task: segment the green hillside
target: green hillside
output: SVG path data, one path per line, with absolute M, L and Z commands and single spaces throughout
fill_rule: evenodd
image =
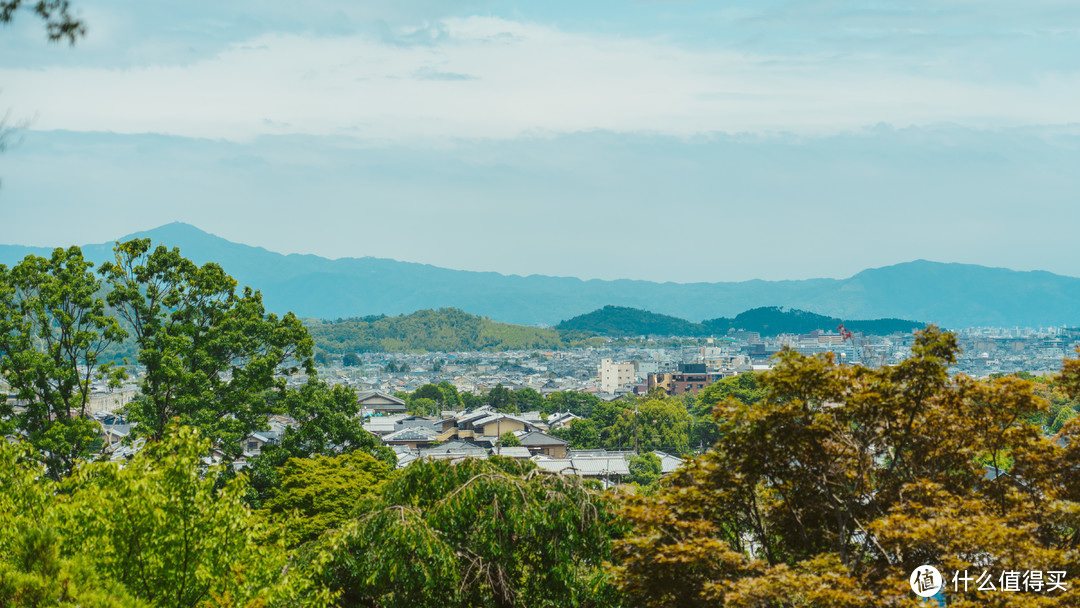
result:
M 308 324 L 308 329 L 318 347 L 332 352 L 424 352 L 491 351 L 562 348 L 566 345 L 559 332 L 554 330 L 500 323 L 452 308 L 435 310 L 422 310 L 410 314 L 391 317 L 381 315 Z
M 651 335 L 674 336 L 693 336 L 702 335 L 702 326 L 679 318 L 628 307 L 607 305 L 600 309 L 562 322 L 554 327 L 561 331 L 578 331 L 591 332 L 608 336 L 630 336 Z
M 626 307 L 606 306 L 598 310 L 572 318 L 557 325 L 555 329 L 590 332 L 611 337 L 642 335 L 699 336 L 715 336 L 724 335 L 733 330 L 757 332 L 764 336 L 773 336 L 781 334 L 805 334 L 815 330 L 834 331 L 841 324 L 851 331 L 875 335 L 886 335 L 896 332 L 907 332 L 924 327 L 924 323 L 898 319 L 848 320 L 792 309 L 786 310 L 780 307 L 762 307 L 749 310 L 731 318 L 716 318 L 697 323 L 674 317 Z
M 780 307 L 760 307 L 741 313 L 732 319 L 720 318 L 703 321 L 701 325 L 708 335 L 724 334 L 731 330 L 740 330 L 757 332 L 764 336 L 773 336 L 781 334 L 805 334 L 816 330 L 835 331 L 841 323 L 850 331 L 872 335 L 886 335 L 897 332 L 907 333 L 925 327 L 925 323 L 896 319 L 848 320 L 792 309 L 786 310 Z

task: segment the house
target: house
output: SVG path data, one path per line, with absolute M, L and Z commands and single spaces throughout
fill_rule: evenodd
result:
M 671 474 L 681 466 L 684 462 L 684 460 L 678 457 L 659 451 L 653 451 L 653 454 L 660 458 L 661 464 L 661 474 L 664 476 Z
M 532 431 L 518 437 L 522 446 L 528 448 L 533 455 L 542 454 L 554 458 L 561 459 L 566 458 L 569 442 L 559 438 L 537 431 Z
M 412 449 L 418 449 L 422 447 L 427 447 L 437 442 L 436 432 L 428 427 L 411 427 L 386 435 L 382 438 L 384 443 L 389 446 L 406 446 Z
M 617 482 L 630 473 L 627 463 L 624 457 L 620 455 L 612 456 L 588 456 L 568 458 L 549 458 L 537 457 L 532 459 L 541 470 L 566 475 L 572 475 L 595 479 L 599 479 L 609 482 Z
M 404 414 L 406 411 L 406 405 L 405 401 L 399 398 L 381 391 L 375 390 L 371 391 L 366 391 L 358 395 L 358 404 L 361 409 L 369 411 L 377 415 L 383 415 Z
M 245 456 L 250 455 L 254 456 L 260 454 L 263 447 L 270 444 L 278 443 L 263 433 L 251 433 L 242 444 L 243 452 Z
M 555 413 L 548 417 L 547 425 L 553 430 L 568 427 L 573 420 L 579 420 L 583 419 L 579 416 L 570 412 L 564 412 L 560 413 Z
M 493 449 L 491 454 L 522 460 L 529 459 L 532 455 L 528 448 L 521 446 L 501 446 Z

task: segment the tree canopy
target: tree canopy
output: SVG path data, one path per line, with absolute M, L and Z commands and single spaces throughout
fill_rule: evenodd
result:
M 680 470 L 656 496 L 631 499 L 622 513 L 634 527 L 628 538 L 617 542 L 617 583 L 632 603 L 645 606 L 897 606 L 911 596 L 908 575 L 922 564 L 935 564 L 944 572 L 994 573 L 1051 570 L 1075 571 L 1080 557 L 1075 545 L 1080 524 L 1077 423 L 1069 422 L 1056 440 L 1043 434 L 1035 419 L 1048 405 L 1034 394 L 1030 383 L 1012 376 L 986 382 L 946 373 L 957 349 L 954 335 L 931 328 L 919 335 L 910 358 L 896 366 L 874 369 L 839 365 L 830 357 L 783 352 L 775 369 L 759 378 L 768 394 L 752 405 L 731 398 L 719 404 L 720 438 L 714 449 Z M 1055 595 L 992 593 L 972 588 L 949 594 L 951 606 L 1022 606 L 1069 605 L 1077 601 L 1075 588 Z M 1076 364 L 1067 364 L 1066 373 L 1076 375 Z
M 108 372 L 109 366 L 100 361 L 101 354 L 110 345 L 126 336 L 116 319 L 106 313 L 104 300 L 97 295 L 102 283 L 92 274 L 92 264 L 86 261 L 78 247 L 54 250 L 50 259 L 30 255 L 10 270 L 0 264 L 0 371 L 24 404 L 17 415 L 11 404 L 0 403 L 0 414 L 7 419 L 35 445 L 44 459 L 50 476 L 59 479 L 71 471 L 77 461 L 92 454 L 98 437 L 97 424 L 87 419 L 92 381 Z
M 265 426 L 270 409 L 271 392 L 284 392 L 286 377 L 302 369 L 313 373 L 312 341 L 296 316 L 290 313 L 281 318 L 265 312 L 260 293 L 248 288 L 237 294 L 235 280 L 216 264 L 208 263 L 200 267 L 182 256 L 177 248 L 151 247 L 150 239 L 137 239 L 116 245 L 116 259 L 100 268 L 109 288 L 108 302 L 128 324 L 138 349 L 138 362 L 145 367 L 139 398 L 126 407 L 129 419 L 137 424 L 135 432 L 156 441 L 163 438 L 166 428 L 174 420 L 201 428 L 227 455 L 239 455 L 241 441 L 250 433 Z

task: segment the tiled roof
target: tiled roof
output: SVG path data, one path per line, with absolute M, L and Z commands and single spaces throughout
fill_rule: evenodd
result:
M 431 429 L 423 427 L 413 427 L 404 429 L 390 434 L 383 437 L 383 442 L 398 441 L 409 441 L 407 442 L 417 441 L 421 442 L 426 441 L 435 441 L 436 437 L 436 433 Z
M 511 446 L 493 449 L 493 453 L 503 456 L 513 458 L 530 458 L 531 454 L 527 448 L 523 446 Z
M 566 445 L 570 442 L 541 432 L 531 432 L 519 437 L 520 443 L 524 446 L 555 446 Z

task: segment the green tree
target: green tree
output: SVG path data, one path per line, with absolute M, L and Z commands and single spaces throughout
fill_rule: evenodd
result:
M 766 395 L 766 391 L 758 380 L 758 374 L 750 372 L 741 374 L 720 380 L 708 386 L 698 394 L 693 414 L 700 416 L 712 418 L 715 408 L 723 401 L 729 398 L 733 398 L 746 405 L 752 405 L 762 400 Z
M 691 435 L 694 422 L 682 401 L 676 398 L 651 398 L 641 402 L 638 406 L 636 435 L 638 447 L 643 451 L 660 450 L 682 454 L 689 452 Z M 635 411 L 629 407 L 622 410 L 613 424 L 604 431 L 604 444 L 608 449 L 633 448 L 635 444 Z
M 631 475 L 627 478 L 627 482 L 647 486 L 654 484 L 660 479 L 662 472 L 662 464 L 660 458 L 655 454 L 651 452 L 644 452 L 643 454 L 631 456 L 627 464 Z
M 593 394 L 573 391 L 558 391 L 550 394 L 546 397 L 542 406 L 542 412 L 548 414 L 559 412 L 569 412 L 585 418 L 592 417 L 593 409 L 602 401 Z
M 235 281 L 219 266 L 210 262 L 200 267 L 180 255 L 179 250 L 160 246 L 152 250 L 150 239 L 137 239 L 116 245 L 114 261 L 101 266 L 111 290 L 107 300 L 130 325 L 138 349 L 138 361 L 146 368 L 140 387 L 142 396 L 125 408 L 129 419 L 137 424 L 135 432 L 156 441 L 163 438 L 171 420 L 198 427 L 228 456 L 240 455 L 242 440 L 253 431 L 265 427 L 272 393 L 285 391 L 286 377 L 296 373 L 301 366 L 313 374 L 312 341 L 296 316 L 290 313 L 281 318 L 265 312 L 260 293 L 247 288 L 238 295 Z
M 441 402 L 444 407 L 457 409 L 462 406 L 462 400 L 457 389 L 454 385 L 447 381 L 443 380 L 437 386 L 442 394 Z
M 526 387 L 514 392 L 513 398 L 518 411 L 538 411 L 542 408 L 544 401 L 543 396 L 537 391 L 530 387 Z
M 302 386 L 286 390 L 275 404 L 275 410 L 286 412 L 297 424 L 286 427 L 278 444 L 265 445 L 249 470 L 251 490 L 249 498 L 253 506 L 260 506 L 280 485 L 280 469 L 291 459 L 303 459 L 315 455 L 334 456 L 359 450 L 368 453 L 392 466 L 397 462 L 392 450 L 381 445 L 377 438 L 363 428 L 356 394 L 353 389 L 342 385 L 331 386 L 320 380 L 312 378 Z
M 468 459 L 455 465 L 445 461 L 420 461 L 410 465 L 384 486 L 381 498 L 366 504 L 359 518 L 343 527 L 339 533 L 325 536 L 323 580 L 340 594 L 338 606 L 391 606 L 617 606 L 617 600 L 601 565 L 609 556 L 610 538 L 618 532 L 618 523 L 611 516 L 608 496 L 588 488 L 579 478 L 539 473 L 533 464 L 495 456 L 488 460 Z
M 362 365 L 362 358 L 357 354 L 352 352 L 348 352 L 343 357 L 343 365 L 346 367 L 358 367 Z
M 408 413 L 421 416 L 434 416 L 438 414 L 439 410 L 438 404 L 435 400 L 427 398 L 413 398 L 411 395 L 408 404 Z
M 364 452 L 353 452 L 335 456 L 316 455 L 310 458 L 292 458 L 283 467 L 280 475 L 282 482 L 264 506 L 276 521 L 282 522 L 286 543 L 292 546 L 313 540 L 326 531 L 338 527 L 354 515 L 354 511 L 364 498 L 378 492 L 393 470 L 393 465 L 375 459 L 371 454 Z
M 485 397 L 485 403 L 500 412 L 516 412 L 516 406 L 514 401 L 513 392 L 499 383 L 495 387 L 490 390 Z
M 140 605 L 117 583 L 93 571 L 85 559 L 62 554 L 63 541 L 58 532 L 61 523 L 57 507 L 59 500 L 57 484 L 47 476 L 32 447 L 24 442 L 10 443 L 4 440 L 0 445 L 0 605 L 7 607 L 66 606 L 95 606 L 114 608 Z
M 565 440 L 570 442 L 570 448 L 580 450 L 601 448 L 601 444 L 600 433 L 595 424 L 592 420 L 584 419 L 574 419 L 564 428 L 556 429 L 551 431 L 551 435 Z
M 138 598 L 161 608 L 213 605 L 243 605 L 249 602 L 270 603 L 293 592 L 296 585 L 302 585 L 300 573 L 286 570 L 287 559 L 281 546 L 260 543 L 267 533 L 244 502 L 244 478 L 235 478 L 219 487 L 220 469 L 203 465 L 211 446 L 195 428 L 173 426 L 162 442 L 150 443 L 122 468 L 114 463 L 93 463 L 82 466 L 63 486 L 70 499 L 61 506 L 66 551 L 87 557 L 104 577 L 120 582 Z
M 767 396 L 753 405 L 730 399 L 720 402 L 721 437 L 714 450 L 688 464 L 662 485 L 656 496 L 629 498 L 623 512 L 635 530 L 617 545 L 616 580 L 631 602 L 643 606 L 857 606 L 910 605 L 909 575 L 917 566 L 934 563 L 942 572 L 993 572 L 1056 569 L 1070 571 L 1080 563 L 1075 541 L 1080 525 L 1080 473 L 1074 464 L 1080 453 L 1080 426 L 1069 422 L 1056 440 L 1045 436 L 1034 419 L 1047 407 L 1027 381 L 1013 376 L 985 382 L 947 373 L 957 351 L 956 337 L 932 327 L 918 334 L 911 357 L 897 365 L 878 369 L 838 365 L 831 356 L 806 357 L 788 350 L 779 355 L 775 369 L 760 377 Z M 977 591 L 973 588 L 950 595 L 949 606 L 1072 606 L 1078 601 L 1077 589 L 1046 596 Z M 1006 476 L 987 475 L 987 466 Z
M 30 255 L 10 270 L 0 264 L 0 371 L 26 406 L 17 415 L 11 406 L 0 403 L 2 418 L 14 420 L 16 428 L 24 433 L 44 458 L 49 475 L 58 480 L 72 469 L 77 461 L 90 455 L 98 446 L 100 427 L 87 417 L 92 380 L 100 373 L 107 373 L 109 366 L 99 360 L 107 346 L 123 339 L 124 333 L 117 321 L 105 313 L 105 302 L 96 295 L 101 286 L 78 247 L 54 250 L 50 259 Z
M 507 431 L 500 436 L 499 440 L 501 447 L 519 447 L 522 445 L 519 439 L 513 432 Z
M 485 405 L 485 397 L 466 392 L 460 394 L 461 404 L 462 408 L 468 410 L 472 410 Z

